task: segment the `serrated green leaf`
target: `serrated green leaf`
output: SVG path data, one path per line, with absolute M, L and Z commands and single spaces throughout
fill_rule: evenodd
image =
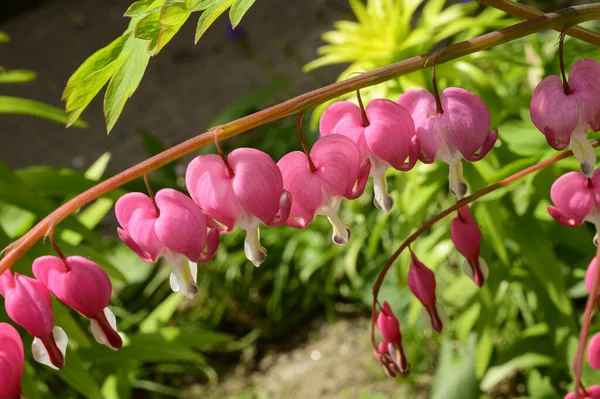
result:
M 254 4 L 255 0 L 234 0 L 229 13 L 231 25 L 234 29 L 238 25 L 251 6 Z
M 66 124 L 68 122 L 68 118 L 64 111 L 59 108 L 33 100 L 8 96 L 0 96 L 0 114 L 20 114 L 34 116 L 62 124 Z M 87 122 L 81 120 L 73 123 L 72 126 L 80 128 L 87 128 L 88 126 Z
M 192 1 L 191 10 L 192 12 L 201 11 L 202 11 L 221 1 L 222 0 L 194 0 Z
M 121 55 L 123 47 L 128 37 L 127 32 L 103 48 L 97 51 L 85 60 L 69 79 L 63 92 L 62 99 L 66 100 L 78 86 L 80 86 L 82 81 L 92 74 L 102 69 L 114 61 Z
M 37 73 L 27 70 L 3 70 L 0 67 L 0 84 L 5 83 L 24 83 L 29 82 L 37 78 Z
M 155 9 L 153 8 L 160 7 L 166 0 L 141 0 L 135 2 L 129 6 L 124 15 L 124 16 L 133 18 L 136 17 L 141 17 Z
M 67 125 L 68 127 L 75 123 L 81 114 L 114 74 L 117 69 L 123 64 L 127 58 L 128 54 L 123 54 L 115 60 L 104 67 L 92 73 L 81 81 L 79 85 L 70 95 L 67 99 L 66 110 L 68 113 L 68 120 Z
M 110 82 L 107 88 L 104 100 L 104 112 L 106 121 L 107 131 L 110 132 L 114 126 L 122 111 L 126 102 L 133 94 L 139 85 L 146 69 L 150 57 L 146 51 L 146 41 L 129 37 L 123 47 L 123 52 L 129 52 L 128 56 L 115 73 Z
M 214 3 L 202 13 L 198 21 L 195 37 L 195 43 L 197 43 L 206 31 L 218 17 L 228 9 L 231 5 L 233 0 L 218 0 Z
M 166 0 L 161 10 L 159 20 L 161 24 L 166 25 L 182 25 L 187 19 L 191 13 L 190 2 L 189 0 Z

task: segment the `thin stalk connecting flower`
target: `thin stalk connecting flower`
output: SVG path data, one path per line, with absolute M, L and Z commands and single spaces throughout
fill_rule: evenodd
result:
M 412 244 L 418 237 L 429 229 L 436 223 L 466 205 L 484 196 L 510 184 L 523 178 L 530 174 L 545 168 L 573 155 L 573 151 L 569 150 L 546 160 L 540 162 L 522 170 L 474 193 L 471 195 L 463 198 L 453 205 L 439 213 L 427 221 L 407 238 L 392 255 L 385 264 L 378 276 L 373 286 L 372 293 L 373 298 L 372 307 L 371 340 L 374 348 L 378 348 L 375 338 L 375 332 L 374 327 L 377 320 L 377 300 L 379 292 L 386 275 L 392 265 L 402 252 Z M 585 344 L 585 340 L 587 333 L 584 336 L 583 331 L 587 321 L 587 328 L 589 331 L 589 323 L 591 320 L 591 315 L 595 301 L 588 299 L 588 304 L 586 307 L 586 314 L 587 316 L 589 306 L 593 307 L 589 311 L 589 321 L 584 316 L 584 324 L 582 327 L 582 336 Z M 600 290 L 600 269 L 599 267 L 594 280 L 595 284 L 589 298 L 595 298 Z M 600 146 L 600 139 L 590 141 L 590 146 L 595 147 Z M 583 351 L 586 347 L 583 345 L 580 356 L 583 358 Z

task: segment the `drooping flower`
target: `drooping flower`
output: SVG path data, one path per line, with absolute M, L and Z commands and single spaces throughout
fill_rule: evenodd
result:
M 597 232 L 600 228 L 600 168 L 593 172 L 593 178 L 588 178 L 579 172 L 569 172 L 559 177 L 553 184 L 550 191 L 550 195 L 554 206 L 548 206 L 547 209 L 550 215 L 560 223 L 568 227 L 574 227 L 580 225 L 585 221 L 592 223 L 596 226 Z
M 364 115 L 358 106 L 348 101 L 336 102 L 326 109 L 320 120 L 320 131 L 323 136 L 334 134 L 340 134 L 348 137 L 353 140 L 360 150 L 361 163 L 370 160 L 374 186 L 374 202 L 377 207 L 385 212 L 389 212 L 393 205 L 393 199 L 388 193 L 385 171 L 390 166 L 401 171 L 407 171 L 413 168 L 418 158 L 419 150 L 419 143 L 415 133 L 415 126 L 409 113 L 399 105 L 387 99 L 374 99 L 367 105 Z
M 480 287 L 482 287 L 489 271 L 486 263 L 480 256 L 481 231 L 474 219 L 471 213 L 469 206 L 466 205 L 458 209 L 458 216 L 452 220 L 450 233 L 451 239 L 455 246 L 458 252 L 462 254 L 466 259 L 469 265 L 468 274 L 475 283 Z
M 450 189 L 459 200 L 466 194 L 468 188 L 462 178 L 462 159 L 472 162 L 480 161 L 493 147 L 499 134 L 496 128 L 490 130 L 490 113 L 484 102 L 476 95 L 460 88 L 449 87 L 440 94 L 440 100 L 443 113 L 438 112 L 435 97 L 428 91 L 421 89 L 410 90 L 406 92 L 399 98 L 398 103 L 412 115 L 420 145 L 420 160 L 425 163 L 433 163 L 437 158 L 448 164 L 450 168 L 449 175 L 449 183 Z
M 259 227 L 261 223 L 271 226 L 283 225 L 288 218 L 292 203 L 290 194 L 284 190 L 281 172 L 271 157 L 262 151 L 250 148 L 240 148 L 231 152 L 227 157 L 228 164 L 232 169 L 232 176 L 220 155 L 212 154 L 198 156 L 188 165 L 186 173 L 186 186 L 193 199 L 208 216 L 223 224 L 226 232 L 232 230 L 236 225 L 246 231 L 245 248 L 246 257 L 257 267 L 266 259 L 266 250 L 261 246 Z
M 400 375 L 405 375 L 409 373 L 410 368 L 403 345 L 399 322 L 395 316 L 388 302 L 384 302 L 377 319 L 377 327 L 384 339 L 379 345 L 376 355 L 384 367 L 388 375 L 394 377 Z
M 333 227 L 333 242 L 340 245 L 347 244 L 349 236 L 349 230 L 339 218 L 338 213 L 342 198 L 353 199 L 357 198 L 363 193 L 369 174 L 369 165 L 368 161 L 360 167 L 360 156 L 358 148 L 353 141 L 341 135 L 333 135 L 320 138 L 313 146 L 309 154 L 316 169 L 312 171 L 306 154 L 300 151 L 291 152 L 282 157 L 277 164 L 283 177 L 284 186 L 293 198 L 290 216 L 286 222 L 290 226 L 297 228 L 303 228 L 310 224 L 318 214 L 327 216 Z
M 600 333 L 596 333 L 591 339 L 588 346 L 587 351 L 587 355 L 588 363 L 594 368 L 600 370 Z
M 5 323 L 0 323 L 0 398 L 5 399 L 19 399 L 21 396 L 21 384 L 23 375 L 24 363 L 24 351 L 22 341 L 16 329 L 9 324 Z
M 55 327 L 51 304 L 50 293 L 43 283 L 29 277 L 7 270 L 0 277 L 0 293 L 5 299 L 5 306 L 7 314 L 14 322 L 22 327 L 30 334 L 35 337 L 32 344 L 32 353 L 35 360 L 57 370 L 63 368 L 68 338 L 63 330 L 59 327 Z
M 573 152 L 579 160 L 582 173 L 588 177 L 592 177 L 596 158 L 595 151 L 587 140 L 588 130 L 596 131 L 600 130 L 600 78 L 600 64 L 592 59 L 581 59 L 573 65 L 569 73 L 568 85 L 570 93 L 566 94 L 560 77 L 556 75 L 547 76 L 536 88 L 532 96 L 530 107 L 531 117 L 534 124 L 545 136 L 550 146 L 556 150 L 563 150 L 570 144 Z
M 122 347 L 123 342 L 116 329 L 116 319 L 113 313 L 107 307 L 110 301 L 112 286 L 111 282 L 107 274 L 100 266 L 88 259 L 78 256 L 69 256 L 65 260 L 54 256 L 42 256 L 35 260 L 32 267 L 35 277 L 45 285 L 51 293 L 64 303 L 82 314 L 90 320 L 90 329 L 97 342 L 115 350 Z
M 408 285 L 411 291 L 424 307 L 430 318 L 432 328 L 437 332 L 441 332 L 443 325 L 437 309 L 436 298 L 436 285 L 435 274 L 418 259 L 415 253 L 411 249 L 411 261 L 407 278 Z
M 595 386 L 590 386 L 585 389 L 585 393 L 584 391 L 580 389 L 579 392 L 579 399 L 600 399 L 600 385 L 593 385 Z M 575 399 L 575 392 L 571 392 L 566 395 L 564 399 Z
M 594 275 L 595 275 L 598 265 L 598 261 L 596 257 L 594 257 L 588 266 L 585 277 L 585 285 L 588 292 L 590 293 L 592 292 Z
M 193 297 L 199 292 L 196 285 L 197 273 L 197 263 L 204 263 L 210 261 L 217 249 L 219 241 L 219 233 L 214 226 L 207 235 L 207 219 L 202 211 L 189 197 L 178 191 L 170 189 L 162 189 L 156 193 L 155 202 L 149 197 L 141 193 L 128 193 L 121 197 L 114 206 L 117 219 L 122 228 L 118 229 L 119 237 L 144 261 L 150 263 L 156 262 L 159 256 L 163 255 L 173 268 L 170 279 L 171 288 L 189 298 Z

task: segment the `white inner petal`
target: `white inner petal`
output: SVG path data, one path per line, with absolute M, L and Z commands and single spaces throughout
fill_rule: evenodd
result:
M 257 267 L 261 265 L 265 261 L 266 257 L 266 249 L 261 245 L 260 240 L 260 230 L 258 226 L 249 228 L 246 232 L 246 235 L 244 245 L 244 249 L 246 257 Z
M 317 210 L 317 214 L 327 216 L 333 228 L 332 239 L 335 244 L 342 245 L 347 245 L 349 238 L 349 228 L 340 220 L 338 213 L 341 202 L 340 197 L 330 197 L 326 203 L 324 204 Z
M 580 163 L 581 172 L 589 178 L 593 177 L 596 160 L 596 154 L 594 149 L 591 144 L 587 140 L 587 134 L 585 130 L 578 125 L 571 137 L 571 148 L 574 154 Z
M 197 278 L 197 264 L 188 260 L 185 256 L 178 254 L 171 253 L 165 255 L 172 267 L 172 272 L 170 276 L 170 284 L 171 288 L 174 292 L 178 292 L 190 299 L 197 295 L 198 289 L 196 284 Z
M 50 357 L 46 348 L 41 339 L 37 337 L 35 337 L 32 343 L 32 355 L 35 361 L 45 365 L 53 369 L 58 370 L 58 368 L 51 363 Z M 66 349 L 68 342 L 68 338 L 66 334 L 62 328 L 55 326 L 52 331 L 53 337 L 58 348 L 66 359 Z
M 95 339 L 99 344 L 104 345 L 115 351 L 118 349 L 113 347 L 109 342 L 104 332 L 97 321 L 94 319 L 90 319 L 90 330 L 93 335 Z M 113 330 L 117 331 L 116 317 L 115 317 L 114 313 L 107 308 L 104 308 L 104 314 L 106 318 Z
M 452 193 L 456 196 L 458 200 L 462 199 L 466 195 L 468 187 L 462 178 L 463 172 L 462 161 L 459 159 L 450 164 L 449 165 L 449 186 Z
M 387 180 L 384 172 L 376 175 L 373 175 L 374 193 L 374 203 L 377 208 L 381 210 L 385 213 L 389 212 L 393 206 L 394 202 L 393 198 L 388 194 Z

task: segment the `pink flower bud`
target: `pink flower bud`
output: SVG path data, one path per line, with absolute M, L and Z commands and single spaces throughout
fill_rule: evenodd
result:
M 597 230 L 600 229 L 600 168 L 593 172 L 593 178 L 588 178 L 578 172 L 568 172 L 557 179 L 553 184 L 551 188 L 550 195 L 554 206 L 548 206 L 547 210 L 552 217 L 560 223 L 568 227 L 572 227 L 580 225 L 585 221 L 595 224 Z
M 590 386 L 586 388 L 585 393 L 580 388 L 579 393 L 579 399 L 600 399 L 600 388 L 599 384 L 594 386 Z M 575 399 L 575 392 L 571 392 L 566 395 L 564 399 Z
M 585 285 L 588 292 L 591 293 L 592 289 L 594 276 L 596 272 L 598 266 L 598 262 L 596 257 L 594 257 L 588 266 L 585 277 Z
M 337 214 L 343 198 L 356 199 L 363 193 L 369 173 L 369 165 L 367 161 L 361 168 L 359 150 L 353 141 L 341 135 L 333 135 L 320 138 L 312 147 L 310 155 L 316 169 L 314 173 L 310 168 L 307 156 L 303 152 L 297 151 L 286 154 L 277 164 L 281 171 L 285 189 L 290 192 L 293 199 L 290 215 L 286 223 L 295 228 L 304 228 L 312 222 L 317 215 L 323 215 L 328 217 L 333 227 L 332 239 L 334 243 L 341 245 L 347 244 L 349 236 L 349 228 L 344 225 Z
M 532 96 L 530 107 L 531 117 L 534 124 L 545 136 L 550 146 L 557 150 L 563 150 L 570 144 L 581 165 L 581 171 L 588 177 L 592 177 L 596 157 L 594 149 L 587 141 L 588 130 L 596 131 L 600 130 L 600 93 L 597 88 L 600 87 L 600 64 L 593 59 L 580 59 L 570 70 L 568 82 L 570 93 L 566 94 L 560 77 L 556 75 L 547 76 L 536 88 Z
M 0 276 L 0 293 L 5 299 L 5 306 L 7 314 L 14 322 L 22 327 L 35 338 L 32 345 L 32 352 L 35 360 L 56 369 L 64 367 L 64 359 L 67 342 L 67 338 L 62 328 L 54 326 L 54 322 L 49 291 L 41 282 L 26 276 L 17 273 L 13 274 L 9 269 Z
M 402 340 L 399 322 L 395 316 L 388 302 L 385 301 L 381 310 L 378 316 L 377 322 L 377 326 L 385 341 L 392 343 L 396 343 L 401 344 Z
M 442 329 L 442 322 L 439 316 L 436 304 L 436 282 L 434 273 L 422 263 L 420 262 L 415 253 L 411 249 L 411 259 L 412 259 L 407 277 L 408 285 L 411 291 L 424 307 L 429 315 L 432 327 L 438 334 Z
M 194 201 L 208 216 L 225 225 L 227 230 L 232 230 L 236 225 L 246 231 L 245 250 L 246 256 L 255 266 L 259 266 L 266 258 L 266 250 L 261 246 L 259 227 L 261 223 L 271 226 L 283 225 L 288 218 L 292 204 L 289 193 L 284 191 L 283 180 L 279 169 L 271 157 L 262 151 L 250 148 L 239 148 L 229 153 L 227 160 L 235 174 L 231 176 L 222 158 L 216 154 L 199 155 L 188 165 L 186 173 L 186 186 Z
M 21 383 L 23 375 L 24 363 L 24 351 L 22 341 L 16 329 L 9 324 L 5 323 L 0 323 L 0 398 L 5 399 L 19 399 L 21 396 Z
M 452 220 L 450 233 L 451 239 L 455 246 L 458 252 L 462 254 L 468 262 L 471 271 L 470 276 L 480 288 L 484 284 L 486 277 L 484 270 L 486 269 L 485 263 L 480 257 L 480 252 L 481 232 L 471 213 L 469 206 L 466 205 L 458 209 L 458 217 Z
M 149 197 L 141 193 L 132 193 L 126 194 L 119 199 L 114 207 L 117 219 L 122 228 L 118 229 L 119 237 L 143 260 L 147 262 L 155 262 L 162 254 L 172 266 L 173 270 L 170 281 L 173 291 L 181 293 L 190 299 L 199 292 L 196 285 L 197 271 L 197 262 L 204 263 L 209 261 L 217 250 L 219 241 L 219 233 L 216 227 L 212 228 L 207 235 L 208 222 L 203 212 L 189 197 L 178 191 L 170 189 L 162 189 L 155 196 L 156 206 Z
M 357 105 L 347 101 L 336 102 L 326 109 L 320 120 L 320 131 L 323 136 L 334 134 L 341 134 L 353 140 L 359 148 L 361 155 L 361 164 L 368 160 L 372 163 L 370 173 L 373 177 L 375 193 L 375 206 L 388 213 L 393 205 L 393 198 L 388 194 L 385 170 L 390 166 L 402 171 L 407 171 L 413 168 L 418 158 L 419 144 L 415 134 L 415 129 L 413 121 L 409 113 L 399 105 L 387 99 L 375 99 L 368 104 L 365 110 L 367 120 L 363 121 L 361 110 Z
M 122 348 L 123 342 L 116 329 L 116 320 L 114 315 L 107 307 L 110 301 L 112 286 L 109 278 L 105 271 L 98 265 L 90 260 L 79 256 L 71 256 L 66 258 L 66 263 L 60 258 L 53 256 L 43 256 L 35 260 L 32 267 L 34 275 L 48 288 L 50 292 L 64 303 L 82 314 L 92 322 L 90 328 L 97 341 L 113 349 Z
M 588 346 L 587 351 L 587 355 L 588 363 L 594 368 L 600 370 L 600 333 L 596 333 L 591 339 Z
M 438 113 L 435 97 L 427 91 L 422 89 L 409 90 L 399 98 L 398 103 L 408 111 L 413 118 L 420 147 L 420 158 L 422 162 L 431 163 L 439 158 L 450 166 L 449 180 L 450 184 L 450 190 L 460 199 L 467 193 L 467 187 L 462 178 L 462 167 L 461 158 L 473 162 L 480 160 L 492 149 L 497 139 L 498 133 L 497 129 L 490 130 L 490 116 L 488 108 L 478 96 L 463 89 L 450 87 L 444 90 L 440 95 L 443 113 Z

